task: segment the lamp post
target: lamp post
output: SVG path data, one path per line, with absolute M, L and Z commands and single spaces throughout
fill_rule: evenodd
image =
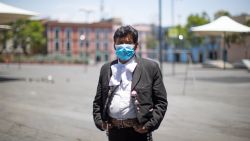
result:
M 171 0 L 171 19 L 172 25 L 173 27 L 175 23 L 174 22 L 174 0 Z
M 162 15 L 162 2 L 163 1 L 159 0 L 159 32 L 158 30 L 159 34 L 158 32 L 159 36 L 159 56 L 160 68 L 163 73 L 162 60 L 162 17 L 161 19 Z
M 85 72 L 87 71 L 87 67 L 88 63 L 87 65 L 88 60 L 87 53 L 88 49 L 87 51 L 87 47 L 86 45 L 85 51 L 84 62 L 85 68 Z M 81 34 L 80 36 L 80 40 L 81 44 L 80 42 L 81 48 L 83 45 L 84 40 L 85 42 L 86 36 L 84 34 Z M 81 55 L 83 50 L 84 49 L 81 49 Z
M 80 38 L 80 45 L 81 49 L 83 46 L 83 44 L 85 39 L 85 35 L 83 34 L 81 34 L 79 40 Z M 86 49 L 85 48 L 85 58 L 87 53 Z M 82 49 L 81 50 L 81 54 L 82 56 L 83 49 Z
M 104 19 L 104 0 L 101 0 L 100 3 L 100 14 L 101 16 L 100 21 L 103 21 Z

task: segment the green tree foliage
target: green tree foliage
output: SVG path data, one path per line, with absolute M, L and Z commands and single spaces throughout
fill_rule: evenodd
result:
M 245 24 L 246 26 L 250 27 L 250 19 L 248 19 Z
M 196 26 L 207 24 L 210 20 L 208 14 L 205 12 L 203 12 L 203 13 L 199 15 L 200 14 L 193 14 L 189 16 L 188 16 L 187 20 L 187 24 L 183 26 L 179 25 L 178 25 L 172 28 L 177 28 L 178 32 L 179 35 L 183 35 L 184 38 L 181 42 L 178 38 L 172 38 L 168 37 L 168 42 L 177 46 L 187 48 L 194 47 L 198 45 L 202 44 L 202 43 L 204 39 L 201 37 L 195 36 L 195 34 L 189 30 L 191 29 L 189 28 Z
M 10 32 L 7 31 L 7 30 L 4 30 L 0 31 L 0 44 L 4 46 L 1 48 L 0 47 L 0 52 L 1 54 L 6 47 L 6 43 L 7 41 L 10 37 Z
M 214 15 L 214 19 L 216 19 L 222 16 L 229 16 L 230 18 L 231 14 L 227 11 L 223 10 L 221 10 L 217 11 Z
M 187 47 L 189 46 L 187 40 L 185 40 L 185 39 L 187 36 L 188 30 L 184 27 L 180 26 L 182 25 L 178 25 L 174 27 L 175 29 L 175 31 L 176 29 L 178 33 L 176 34 L 178 34 L 177 37 L 173 38 L 167 37 L 169 38 L 168 41 L 169 44 L 176 45 L 178 47 Z M 182 35 L 184 37 L 184 40 L 180 41 L 178 37 L 178 35 Z
M 28 52 L 27 47 L 30 46 L 31 52 L 31 53 L 35 54 L 40 53 L 44 53 L 46 52 L 45 47 L 46 39 L 44 35 L 44 26 L 38 21 L 23 20 L 19 20 L 14 23 L 11 24 L 12 28 L 12 37 L 14 41 L 14 48 L 16 48 L 20 45 L 23 49 L 24 53 L 28 54 Z
M 207 24 L 210 20 L 206 12 L 203 12 L 201 15 L 197 14 L 193 15 L 192 13 L 189 17 L 188 15 L 186 27 L 189 28 L 194 27 L 192 26 L 197 26 L 205 24 Z
M 206 15 L 208 14 L 204 12 L 200 15 L 199 14 L 191 15 L 190 15 L 187 20 L 187 24 L 186 24 L 185 28 L 187 32 L 187 36 L 186 39 L 189 43 L 191 45 L 195 46 L 199 45 L 203 43 L 204 38 L 196 36 L 195 37 L 195 33 L 194 33 L 190 31 L 189 31 L 191 27 L 193 27 L 203 25 L 209 23 L 210 20 L 208 15 Z
M 149 49 L 155 49 L 158 45 L 158 43 L 157 39 L 153 36 L 147 36 L 146 39 L 146 48 Z

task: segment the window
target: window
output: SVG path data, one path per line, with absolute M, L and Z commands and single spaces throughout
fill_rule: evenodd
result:
M 98 41 L 97 43 L 96 41 L 96 50 L 99 50 L 100 48 Z
M 60 29 L 61 28 L 57 27 L 54 29 L 54 44 L 55 48 L 54 49 L 55 51 L 59 51 L 60 49 Z
M 109 32 L 107 28 L 105 31 L 104 29 L 104 40 L 107 41 L 108 40 L 108 36 Z
M 68 41 L 67 46 L 67 51 L 70 51 L 70 43 Z
M 59 30 L 61 29 L 57 28 L 56 27 L 55 34 L 55 38 L 58 39 L 59 37 L 59 33 L 60 31 Z
M 96 34 L 95 32 L 96 36 L 96 41 L 99 41 L 100 37 L 100 30 L 98 29 L 96 29 Z
M 55 50 L 58 51 L 59 51 L 59 43 L 57 41 L 55 44 Z
M 104 45 L 104 50 L 107 51 L 108 51 L 108 42 L 105 42 Z
M 68 55 L 70 56 L 71 54 L 71 45 L 72 37 L 71 39 L 72 33 L 72 29 L 70 28 L 66 28 L 65 31 L 65 43 L 67 54 Z
M 90 44 L 89 45 L 89 40 L 86 40 L 86 48 L 88 48 Z
M 86 29 L 85 32 L 85 45 L 87 49 L 90 45 L 90 36 L 89 38 L 90 29 Z

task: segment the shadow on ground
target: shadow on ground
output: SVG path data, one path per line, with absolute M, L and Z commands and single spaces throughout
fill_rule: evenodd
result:
M 0 83 L 8 82 L 17 81 L 25 81 L 25 79 L 23 78 L 10 77 L 6 77 L 0 76 Z

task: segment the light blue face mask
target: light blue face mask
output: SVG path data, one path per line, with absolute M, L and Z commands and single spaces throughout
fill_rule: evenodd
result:
M 119 45 L 115 45 L 116 51 L 116 55 L 120 60 L 125 61 L 126 61 L 132 58 L 133 57 L 135 53 L 134 48 L 135 45 L 133 44 L 121 44 Z

